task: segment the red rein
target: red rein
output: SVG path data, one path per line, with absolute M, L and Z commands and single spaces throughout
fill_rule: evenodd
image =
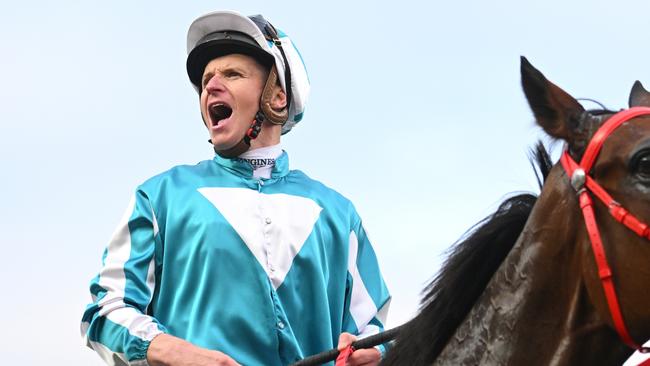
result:
M 589 192 L 591 192 L 605 204 L 616 221 L 620 222 L 638 235 L 645 238 L 650 239 L 650 231 L 649 226 L 639 220 L 617 202 L 596 182 L 588 175 L 605 140 L 613 131 L 625 122 L 633 118 L 644 115 L 650 115 L 650 108 L 644 107 L 634 107 L 615 114 L 603 124 L 593 136 L 587 148 L 579 165 L 570 157 L 567 151 L 563 152 L 560 161 L 570 179 L 571 183 L 578 193 L 580 204 L 593 251 L 611 315 L 616 329 L 620 337 L 627 345 L 644 353 L 650 352 L 650 348 L 640 346 L 631 338 L 624 321 L 612 279 L 612 273 L 607 261 L 600 234 L 595 218 L 592 201 Z

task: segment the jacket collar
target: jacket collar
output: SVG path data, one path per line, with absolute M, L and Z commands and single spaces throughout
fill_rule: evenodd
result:
M 235 174 L 248 179 L 253 179 L 253 166 L 248 162 L 239 158 L 225 158 L 215 153 L 214 161 L 221 166 Z M 277 179 L 286 176 L 289 172 L 289 161 L 287 151 L 283 151 L 281 155 L 276 160 L 271 173 L 271 179 Z

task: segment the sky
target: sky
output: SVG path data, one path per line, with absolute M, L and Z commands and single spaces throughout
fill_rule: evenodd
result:
M 215 10 L 230 9 L 251 15 L 260 13 L 291 37 L 307 63 L 312 89 L 304 120 L 281 141 L 294 169 L 300 169 L 350 198 L 363 218 L 393 297 L 388 327 L 399 325 L 416 314 L 421 290 L 441 266 L 446 249 L 475 223 L 491 212 L 509 193 L 539 191 L 527 153 L 538 139 L 551 142 L 536 125 L 520 87 L 519 63 L 521 54 L 572 96 L 596 99 L 611 109 L 624 108 L 635 79 L 650 85 L 650 51 L 646 1 L 558 0 L 532 1 L 282 1 L 33 1 L 0 3 L 0 159 L 2 166 L 0 220 L 1 242 L 0 363 L 30 365 L 102 365 L 98 357 L 82 345 L 78 323 L 89 300 L 88 283 L 100 268 L 101 255 L 135 187 L 146 179 L 179 164 L 193 164 L 213 157 L 198 110 L 198 99 L 185 74 L 185 39 L 188 26 L 199 15 Z M 555 157 L 562 145 L 554 144 Z

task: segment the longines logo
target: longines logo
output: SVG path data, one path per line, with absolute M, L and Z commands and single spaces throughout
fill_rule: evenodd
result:
M 275 163 L 275 159 L 271 158 L 257 158 L 249 159 L 239 158 L 240 161 L 244 161 L 247 162 L 252 165 L 255 169 L 266 166 L 273 166 Z

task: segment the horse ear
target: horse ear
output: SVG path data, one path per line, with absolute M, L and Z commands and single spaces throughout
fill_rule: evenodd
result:
M 563 90 L 551 82 L 538 70 L 530 64 L 526 58 L 521 56 L 521 70 L 522 84 L 525 95 L 539 125 L 550 135 L 556 138 L 562 139 L 570 143 L 571 145 L 580 127 L 581 118 L 585 111 L 578 101 Z
M 634 84 L 631 90 L 629 98 L 629 107 L 641 106 L 650 107 L 650 93 L 643 86 L 640 81 L 637 80 Z

